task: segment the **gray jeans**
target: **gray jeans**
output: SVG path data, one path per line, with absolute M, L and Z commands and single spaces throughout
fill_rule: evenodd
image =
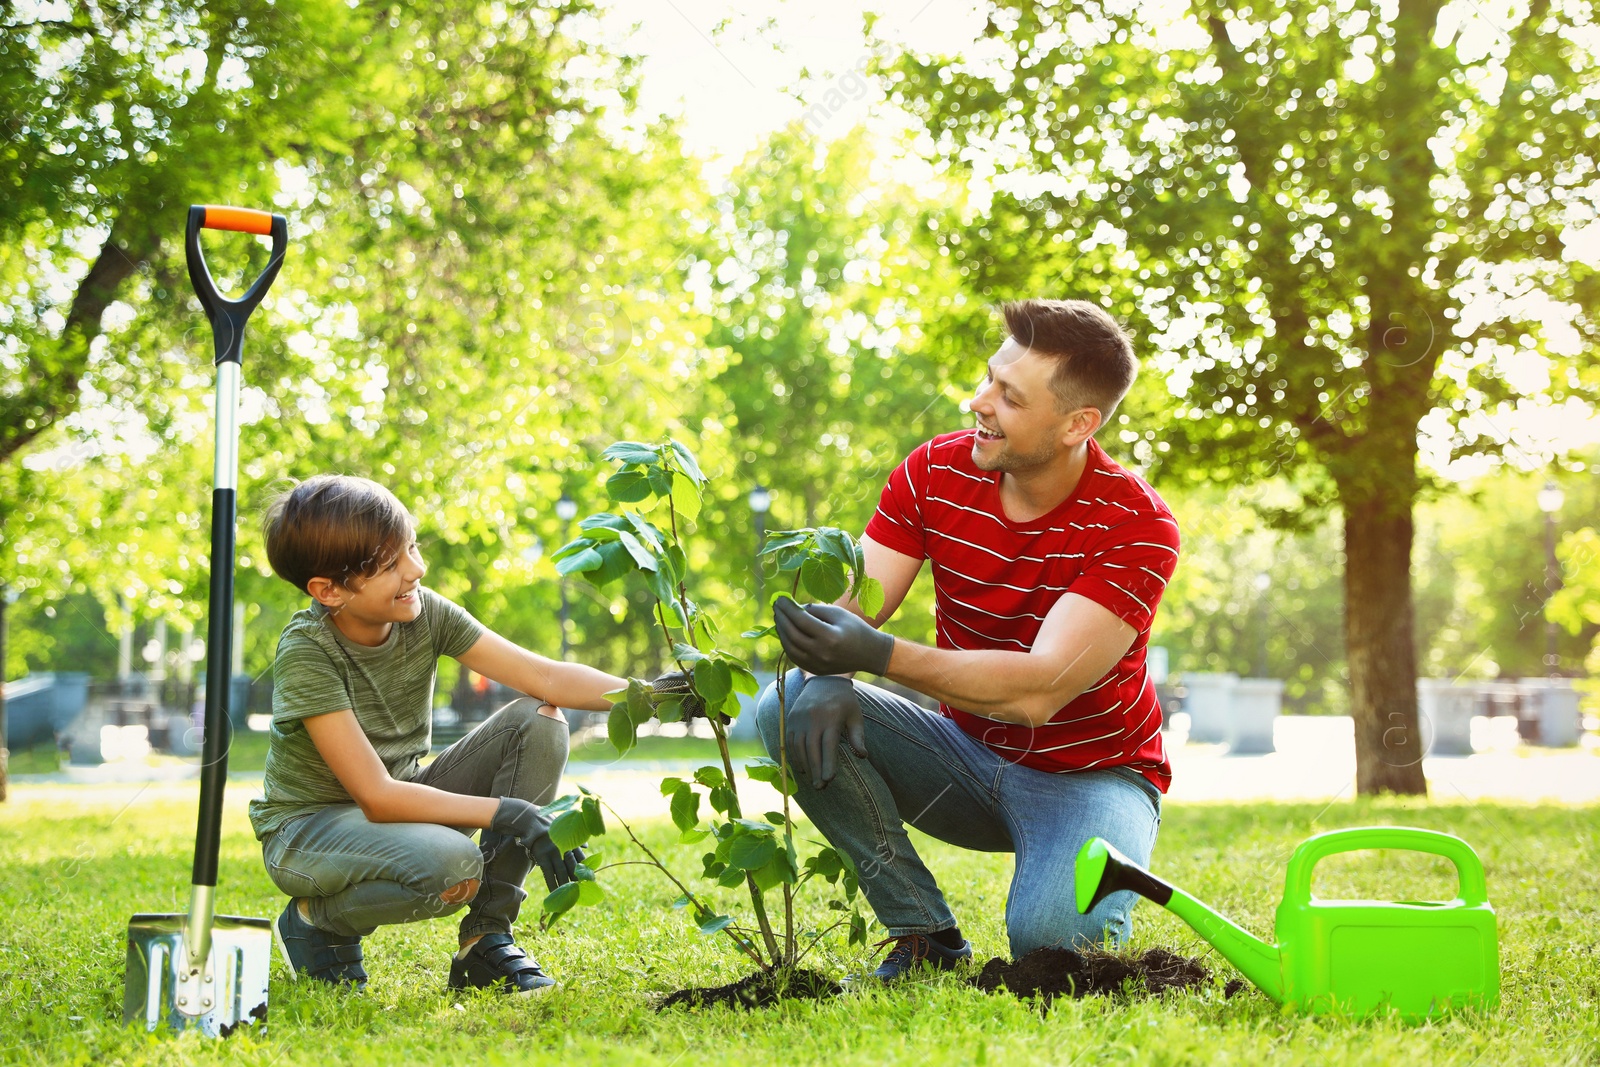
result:
M 527 851 L 490 839 L 481 847 L 470 838 L 473 831 L 431 823 L 371 823 L 354 804 L 333 806 L 290 820 L 262 844 L 266 868 L 274 883 L 289 896 L 307 898 L 312 922 L 318 928 L 345 935 L 366 936 L 380 925 L 410 922 L 451 914 L 469 905 L 466 900 L 449 903 L 440 896 L 466 880 L 479 880 L 480 887 L 460 925 L 461 939 L 493 932 L 509 932 L 526 894 L 521 885 L 533 866 Z M 541 805 L 553 800 L 568 757 L 569 737 L 566 722 L 536 712 L 542 702 L 524 697 L 505 706 L 418 772 L 412 781 L 462 795 L 517 798 Z
M 812 788 L 809 776 L 799 775 L 794 799 L 831 844 L 855 863 L 864 895 L 891 936 L 944 931 L 958 925 L 946 900 L 905 830 L 908 824 L 937 839 L 974 851 L 1014 853 L 1016 866 L 1005 904 L 1006 926 L 1014 959 L 1042 946 L 1070 946 L 1128 939 L 1135 894 L 1114 892 L 1087 915 L 1077 913 L 1074 894 L 1075 855 L 1088 837 L 1102 837 L 1138 864 L 1149 863 L 1160 820 L 1160 792 L 1140 774 L 1126 767 L 1057 774 L 1017 765 L 968 735 L 954 722 L 883 689 L 857 681 L 855 691 L 863 715 L 868 758 L 862 759 L 841 742 L 837 777 L 821 791 Z M 770 684 L 759 699 L 756 718 L 766 749 L 776 759 L 781 738 L 776 686 Z M 786 700 L 795 702 L 807 682 L 796 669 L 786 676 Z

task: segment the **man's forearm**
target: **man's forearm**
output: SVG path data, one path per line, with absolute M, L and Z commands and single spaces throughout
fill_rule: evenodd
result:
M 897 638 L 886 676 L 895 682 L 970 713 L 1010 723 L 1038 726 L 1076 694 L 1061 699 L 1061 673 L 1030 653 L 995 650 L 951 650 L 934 648 Z

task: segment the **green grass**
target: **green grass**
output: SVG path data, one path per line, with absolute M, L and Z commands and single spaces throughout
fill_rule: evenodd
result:
M 626 866 L 602 874 L 611 896 L 547 935 L 523 923 L 522 939 L 564 984 L 544 998 L 515 1003 L 488 994 L 457 1001 L 443 994 L 454 930 L 449 919 L 382 930 L 367 942 L 372 985 L 363 998 L 287 980 L 275 961 L 269 1037 L 232 1039 L 203 1051 L 206 1059 L 253 1064 L 434 1063 L 872 1064 L 1177 1063 L 1580 1064 L 1600 1060 L 1600 881 L 1595 809 L 1363 801 L 1336 805 L 1170 806 L 1165 816 L 1154 868 L 1259 934 L 1269 934 L 1288 852 L 1312 831 L 1390 821 L 1449 830 L 1472 842 L 1486 862 L 1491 897 L 1500 918 L 1503 1002 L 1493 1015 L 1462 1015 L 1419 1026 L 1286 1015 L 1257 993 L 1224 1000 L 1217 985 L 1198 994 L 1060 1003 L 1046 1015 L 1027 1003 L 975 991 L 955 976 L 757 1013 L 653 1013 L 650 997 L 683 985 L 729 981 L 745 971 L 738 958 L 664 906 L 676 893 L 645 867 Z M 0 931 L 0 1063 L 188 1063 L 201 1045 L 125 1029 L 120 1025 L 125 924 L 133 910 L 178 911 L 186 899 L 194 812 L 188 805 L 165 802 L 98 807 L 28 801 L 24 787 L 15 803 L 0 806 L 0 855 L 5 856 Z M 967 853 L 918 839 L 981 957 L 1004 952 L 1002 911 L 1011 864 L 1008 856 Z M 273 916 L 283 901 L 267 878 L 236 795 L 226 817 L 219 905 L 230 914 Z M 1329 862 L 1322 894 L 1411 897 L 1453 890 L 1433 859 L 1401 860 Z M 1146 903 L 1137 912 L 1136 947 L 1164 944 L 1192 954 L 1207 951 L 1184 925 Z M 652 824 L 647 837 L 686 873 L 701 847 L 677 845 L 666 824 Z M 816 962 L 837 975 L 866 965 L 866 956 L 834 940 Z M 805 908 L 812 922 L 825 916 L 820 897 Z M 612 835 L 611 859 L 631 858 Z M 1216 958 L 1219 983 L 1233 972 Z
M 60 770 L 63 762 L 61 752 L 52 741 L 26 749 L 9 752 L 7 764 L 9 774 L 38 774 L 55 773 Z

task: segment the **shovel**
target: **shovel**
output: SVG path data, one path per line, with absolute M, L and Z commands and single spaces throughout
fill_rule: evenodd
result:
M 131 917 L 128 934 L 123 1022 L 155 1030 L 164 1020 L 172 1030 L 226 1037 L 242 1026 L 265 1032 L 272 928 L 268 919 L 213 914 L 228 754 L 231 737 L 229 707 L 236 507 L 238 410 L 243 329 L 281 268 L 288 240 L 285 216 L 255 210 L 194 205 L 189 210 L 186 235 L 187 264 L 191 282 L 213 328 L 216 367 L 215 460 L 212 510 L 204 736 L 199 809 L 189 911 L 177 914 L 139 913 Z M 201 229 L 216 229 L 272 236 L 270 263 L 239 300 L 228 300 L 220 295 L 205 263 L 199 240 Z

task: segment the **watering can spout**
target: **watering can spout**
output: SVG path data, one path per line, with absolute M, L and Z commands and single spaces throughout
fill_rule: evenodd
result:
M 1126 858 L 1102 838 L 1091 838 L 1081 849 L 1077 857 L 1075 879 L 1076 903 L 1080 914 L 1087 914 L 1108 895 L 1123 890 L 1135 892 L 1179 916 L 1273 1000 L 1282 1002 L 1285 994 L 1279 949 L 1256 938 L 1219 913 Z

